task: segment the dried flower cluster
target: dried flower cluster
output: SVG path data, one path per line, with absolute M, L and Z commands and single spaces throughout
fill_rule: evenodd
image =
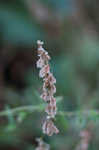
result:
M 86 130 L 82 130 L 80 133 L 81 140 L 79 144 L 76 149 L 77 150 L 88 150 L 89 143 L 91 138 L 91 134 L 89 130 L 85 129 Z
M 43 43 L 44 42 L 38 41 L 37 42 L 38 48 L 38 52 L 39 60 L 37 62 L 37 68 L 40 68 L 40 70 L 39 74 L 40 78 L 43 78 L 43 91 L 41 97 L 47 104 L 47 108 L 46 106 L 45 111 L 47 114 L 47 116 L 45 121 L 43 125 L 43 133 L 44 133 L 50 136 L 54 134 L 52 133 L 56 133 L 56 135 L 59 131 L 55 126 L 53 122 L 53 118 L 55 117 L 57 109 L 56 106 L 56 100 L 54 96 L 54 95 L 56 92 L 56 88 L 55 86 L 56 80 L 52 73 L 51 74 L 50 69 L 49 60 L 51 59 L 50 56 L 49 56 L 47 51 L 42 47 Z
M 50 146 L 44 142 L 41 138 L 37 138 L 36 140 L 38 143 L 38 148 L 37 146 L 36 150 L 50 150 Z

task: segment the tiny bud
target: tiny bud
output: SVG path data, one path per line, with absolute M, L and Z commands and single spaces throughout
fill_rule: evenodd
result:
M 37 40 L 37 44 L 39 45 L 43 45 L 45 43 L 39 40 Z

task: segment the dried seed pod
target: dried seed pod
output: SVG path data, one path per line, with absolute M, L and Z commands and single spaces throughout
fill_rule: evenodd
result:
M 47 92 L 43 92 L 41 96 L 41 97 L 45 102 L 49 102 L 51 98 L 50 96 Z
M 39 76 L 42 78 L 44 78 L 46 74 L 50 72 L 50 68 L 49 65 L 44 65 L 46 66 L 42 67 L 39 73 Z
M 51 118 L 54 118 L 55 117 L 57 108 L 56 109 L 56 105 L 57 104 L 53 105 L 50 103 L 49 103 L 46 108 L 45 111 L 50 117 L 51 115 Z
M 37 62 L 37 68 L 42 68 L 44 65 L 44 61 L 41 57 Z
M 56 127 L 51 119 L 46 119 L 42 127 L 43 131 L 43 133 L 48 135 L 51 136 L 55 133 L 56 134 L 60 133 L 59 132 L 59 131 Z

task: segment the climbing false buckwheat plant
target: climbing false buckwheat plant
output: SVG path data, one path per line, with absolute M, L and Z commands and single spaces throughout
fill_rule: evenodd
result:
M 52 136 L 54 132 L 56 135 L 59 131 L 54 124 L 53 120 L 55 117 L 57 111 L 56 104 L 56 100 L 54 96 L 54 95 L 56 92 L 56 88 L 55 86 L 56 80 L 52 73 L 51 74 L 50 69 L 49 60 L 51 59 L 50 56 L 49 56 L 47 51 L 42 47 L 43 43 L 42 41 L 38 40 L 37 42 L 38 48 L 38 52 L 39 60 L 37 62 L 37 68 L 40 68 L 39 75 L 39 77 L 43 79 L 43 91 L 41 97 L 44 101 L 45 103 L 46 101 L 47 105 L 45 109 L 45 111 L 47 114 L 45 121 L 43 124 L 42 129 L 43 129 L 43 133 L 49 135 L 47 136 Z

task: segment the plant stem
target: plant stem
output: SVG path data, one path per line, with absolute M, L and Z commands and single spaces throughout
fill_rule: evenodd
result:
M 35 111 L 42 112 L 44 110 L 45 106 L 44 104 L 41 104 L 38 106 L 31 105 L 18 107 L 17 108 L 13 108 L 9 110 L 5 110 L 0 112 L 0 116 L 8 116 L 9 114 L 10 113 L 14 115 L 19 113 L 22 112 L 27 112 L 31 113 Z M 61 111 L 57 112 L 57 115 L 62 115 L 66 117 L 71 117 L 79 115 L 84 116 L 99 116 L 99 111 L 97 110 L 79 110 L 75 111 Z
M 34 105 L 30 106 L 32 105 L 26 106 L 22 106 L 17 108 L 13 108 L 9 110 L 5 110 L 0 112 L 0 116 L 6 116 L 10 113 L 14 115 L 20 112 L 25 112 L 26 111 L 32 113 L 30 112 L 38 111 L 42 111 L 44 109 L 44 105 L 42 104 L 38 106 L 32 106 Z

